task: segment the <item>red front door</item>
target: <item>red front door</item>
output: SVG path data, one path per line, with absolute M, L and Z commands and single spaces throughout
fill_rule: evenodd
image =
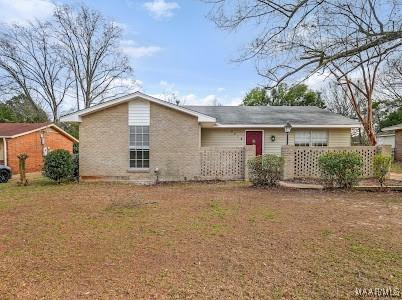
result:
M 262 155 L 262 131 L 247 131 L 246 134 L 246 145 L 256 145 L 256 155 Z

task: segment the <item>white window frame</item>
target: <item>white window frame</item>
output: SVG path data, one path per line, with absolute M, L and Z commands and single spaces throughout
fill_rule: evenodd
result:
M 299 130 L 295 131 L 294 140 L 294 145 L 300 147 L 327 147 L 329 143 L 329 134 L 328 130 L 313 130 L 309 129 L 311 130 Z M 313 145 L 313 133 L 318 133 L 316 132 L 325 133 L 326 137 L 326 143 L 322 143 L 319 145 Z M 299 134 L 303 132 L 308 134 L 308 142 L 306 139 L 306 143 L 302 143 L 298 144 L 297 141 L 297 134 Z
M 145 125 L 130 125 L 129 128 L 129 169 L 147 170 L 150 166 L 150 158 L 149 135 L 149 126 Z M 136 145 L 137 140 L 134 137 L 133 141 L 131 137 L 132 136 L 136 137 L 138 135 L 142 136 L 141 143 L 140 145 Z M 144 135 L 148 135 L 148 142 L 144 146 Z M 137 134 L 137 127 L 141 127 L 141 132 Z M 140 151 L 141 155 L 141 159 L 136 157 Z M 135 158 L 131 158 L 132 151 L 135 155 Z M 147 127 L 147 132 L 148 133 L 144 132 L 144 127 Z M 145 158 L 145 153 L 147 153 L 147 158 Z M 138 166 L 139 161 L 142 163 Z M 134 145 L 132 145 L 132 140 L 134 143 Z M 135 164 L 132 166 L 132 162 Z M 131 130 L 134 129 L 134 132 Z

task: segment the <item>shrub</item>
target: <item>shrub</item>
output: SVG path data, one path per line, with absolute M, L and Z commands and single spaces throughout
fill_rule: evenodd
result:
M 388 155 L 378 154 L 374 157 L 373 165 L 375 178 L 376 177 L 377 178 L 381 186 L 382 188 L 385 181 L 386 177 L 386 176 L 390 170 L 392 161 L 391 156 Z
M 350 152 L 329 152 L 322 154 L 319 158 L 319 165 L 321 172 L 323 178 L 327 185 L 333 187 L 350 188 L 358 182 L 358 178 L 361 176 L 362 172 L 363 161 L 361 157 L 358 153 Z
M 58 149 L 50 152 L 45 158 L 44 160 L 43 175 L 59 183 L 64 179 L 71 178 L 73 167 L 72 158 L 71 154 L 67 151 L 62 149 Z
M 79 179 L 79 155 L 80 154 L 76 153 L 72 155 L 72 176 L 73 180 L 77 181 L 78 183 Z
M 248 164 L 250 181 L 256 186 L 276 186 L 279 180 L 280 180 L 281 172 L 283 164 L 283 158 L 276 155 L 266 154 L 267 155 L 258 156 L 249 160 L 247 163 Z

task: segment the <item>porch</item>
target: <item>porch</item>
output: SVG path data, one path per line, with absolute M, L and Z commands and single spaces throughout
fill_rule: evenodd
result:
M 361 146 L 339 147 L 325 147 L 313 146 L 309 147 L 303 146 L 281 146 L 281 155 L 284 159 L 283 172 L 283 179 L 287 180 L 308 178 L 313 179 L 320 178 L 320 172 L 318 164 L 318 159 L 320 155 L 326 152 L 354 152 L 359 154 L 363 158 L 362 178 L 370 178 L 374 176 L 373 171 L 373 162 L 374 156 L 378 153 L 385 153 L 390 154 L 390 147 L 384 146 Z M 201 169 L 200 180 L 248 180 L 247 161 L 256 156 L 257 152 L 256 145 L 248 145 L 241 147 L 200 147 L 200 165 Z

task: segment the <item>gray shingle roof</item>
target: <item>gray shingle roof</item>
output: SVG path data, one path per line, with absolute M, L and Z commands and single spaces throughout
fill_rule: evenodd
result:
M 286 106 L 184 106 L 187 108 L 207 115 L 216 118 L 218 123 L 226 125 L 238 125 L 242 124 L 247 125 L 284 125 L 288 121 L 293 125 L 354 125 L 358 126 L 360 122 L 316 107 Z

